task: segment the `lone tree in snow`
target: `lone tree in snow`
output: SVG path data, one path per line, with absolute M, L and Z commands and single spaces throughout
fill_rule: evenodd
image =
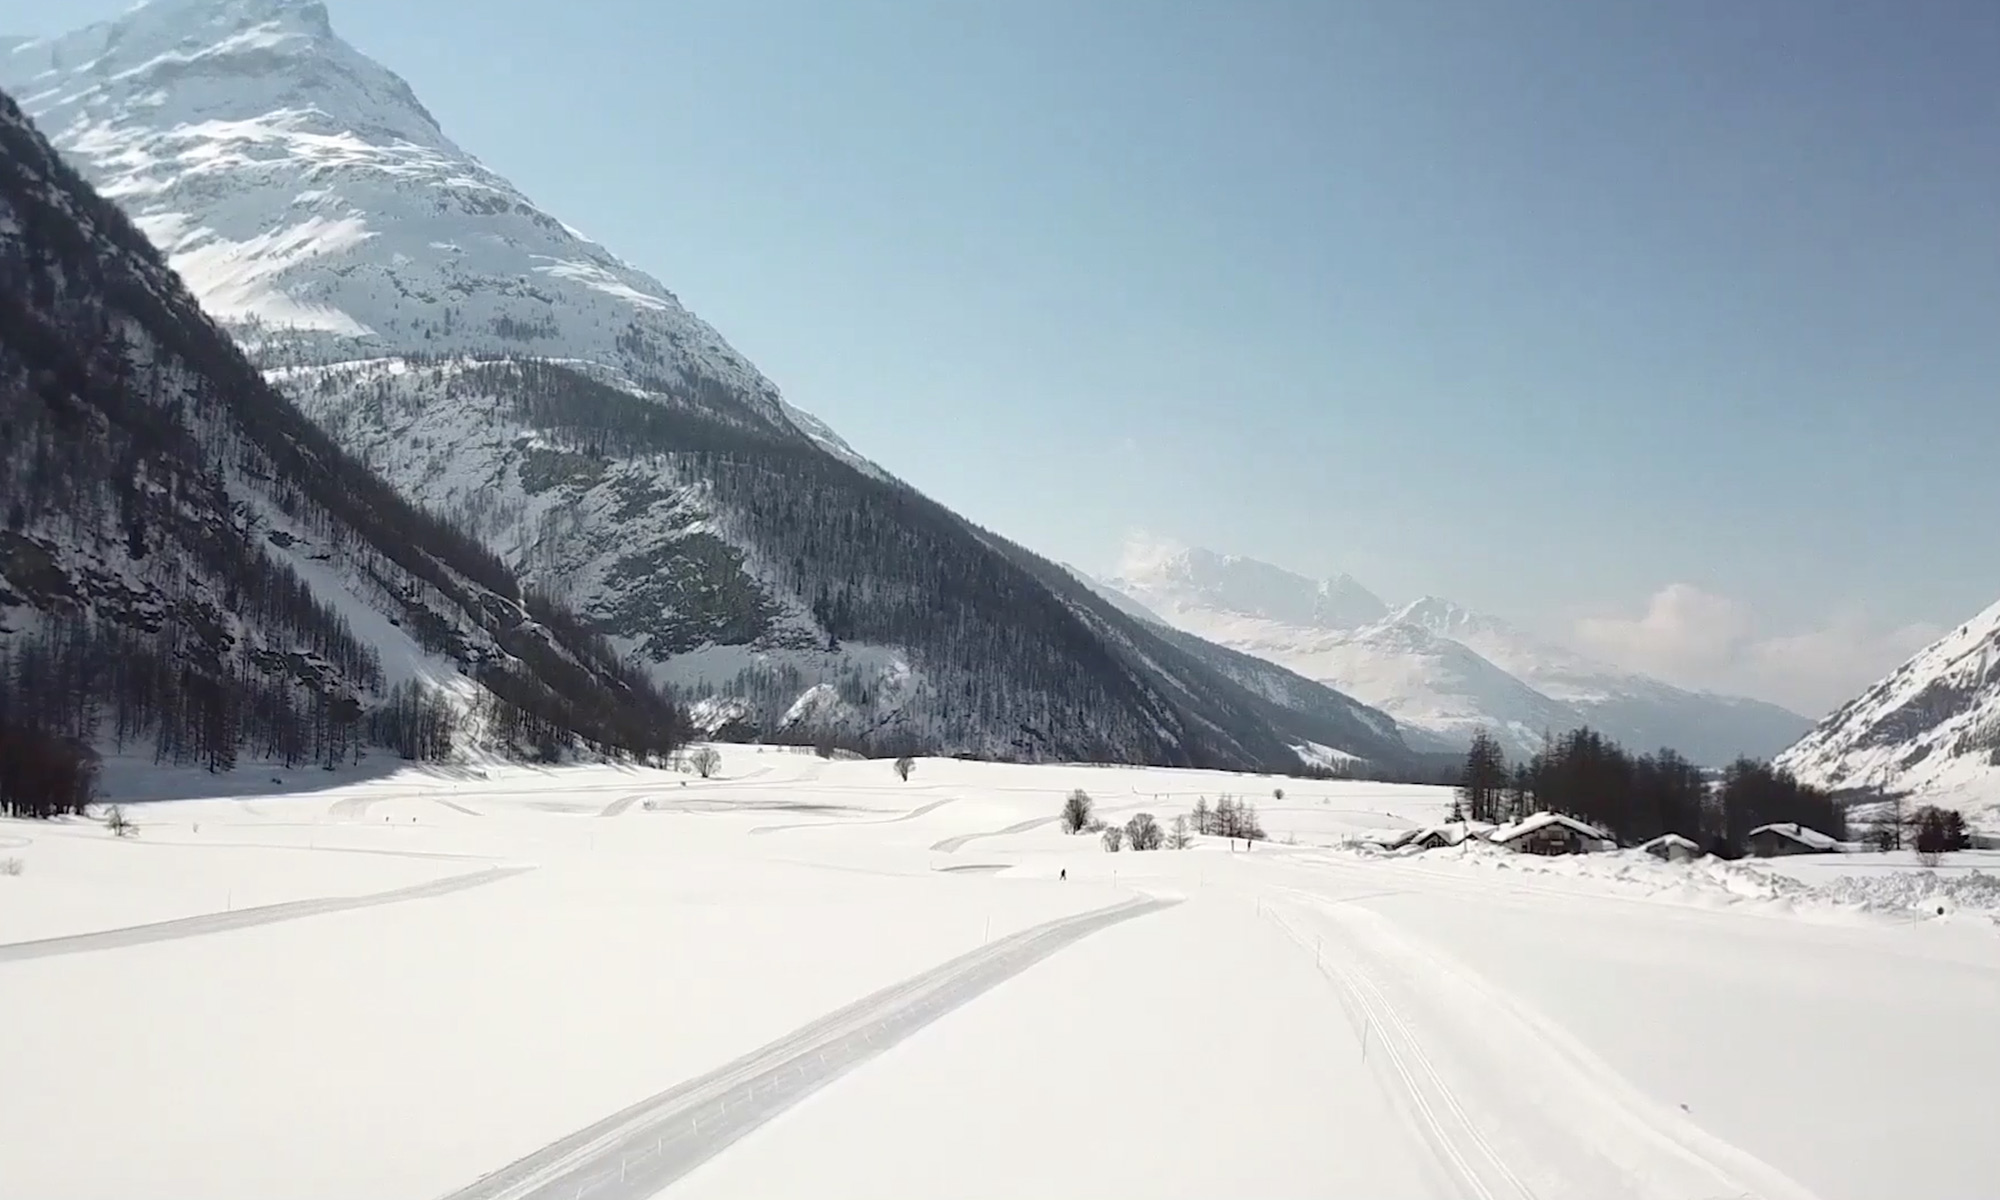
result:
M 1865 832 L 1865 843 L 1881 853 L 1904 849 L 1906 833 L 1916 828 L 1907 810 L 1904 797 L 1898 793 L 1885 799 L 1876 809 L 1874 818 Z
M 1107 852 L 1117 853 L 1122 849 L 1125 831 L 1123 827 L 1117 826 L 1107 826 L 1102 833 L 1102 841 Z
M 1202 835 L 1207 835 L 1213 832 L 1211 825 L 1212 815 L 1206 796 L 1201 796 L 1193 808 L 1192 819 L 1195 832 Z
M 914 770 L 915 761 L 910 755 L 905 755 L 898 758 L 894 764 L 894 769 L 901 780 L 906 781 Z
M 1090 823 L 1093 807 L 1093 801 L 1083 789 L 1079 788 L 1072 791 L 1065 800 L 1061 814 L 1062 825 L 1066 833 L 1075 834 L 1085 829 Z
M 1274 801 L 1282 802 L 1285 798 L 1285 789 L 1281 786 L 1273 789 L 1273 797 Z
M 704 779 L 712 778 L 721 767 L 721 754 L 712 746 L 700 746 L 690 753 L 688 761 L 697 774 Z
M 1125 828 L 1125 837 L 1133 851 L 1152 851 L 1160 849 L 1164 841 L 1164 832 L 1152 814 L 1143 812 L 1131 817 Z
M 1911 818 L 1915 830 L 1914 847 L 1920 862 L 1927 867 L 1935 867 L 1945 853 L 1967 848 L 1970 842 L 1961 813 L 1954 811 L 1926 805 L 1918 809 Z
M 105 820 L 106 827 L 117 837 L 123 838 L 133 836 L 137 831 L 137 826 L 129 820 L 121 806 L 113 804 L 108 810 Z
M 1184 813 L 1175 817 L 1167 842 L 1168 848 L 1176 851 L 1187 850 L 1192 842 L 1188 818 Z

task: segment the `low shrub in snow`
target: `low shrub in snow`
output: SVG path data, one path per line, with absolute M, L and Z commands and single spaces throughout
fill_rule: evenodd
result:
M 0 859 L 0 876 L 19 876 L 23 874 L 25 869 L 25 863 L 21 859 L 14 857 Z
M 116 836 L 121 838 L 133 836 L 137 833 L 137 826 L 128 819 L 120 805 L 112 805 L 107 812 L 105 819 L 106 828 Z
M 1125 839 L 1133 851 L 1151 851 L 1160 849 L 1165 841 L 1164 831 L 1151 813 L 1139 813 L 1130 819 L 1125 827 Z
M 702 746 L 694 750 L 688 757 L 689 764 L 702 779 L 712 778 L 721 768 L 721 755 L 713 746 Z

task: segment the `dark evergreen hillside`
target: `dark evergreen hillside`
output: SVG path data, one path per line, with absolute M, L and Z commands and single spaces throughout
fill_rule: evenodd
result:
M 628 639 L 656 662 L 712 642 L 832 650 L 848 644 L 898 647 L 930 688 L 885 710 L 866 677 L 842 678 L 839 699 L 868 716 L 863 726 L 775 728 L 779 717 L 812 682 L 793 667 L 773 666 L 736 681 L 733 692 L 762 710 L 757 724 L 766 734 L 831 740 L 869 750 L 966 752 L 1027 759 L 1101 760 L 1295 771 L 1303 766 L 1294 746 L 1311 740 L 1389 765 L 1408 755 L 1390 719 L 1319 685 L 1259 663 L 1265 674 L 1287 676 L 1284 687 L 1252 690 L 1244 664 L 1218 662 L 1104 603 L 1065 571 L 974 526 L 912 489 L 827 454 L 801 435 L 714 420 L 703 406 L 632 394 L 562 365 L 517 361 L 419 365 L 434 377 L 412 391 L 407 379 L 361 383 L 332 371 L 298 389 L 309 408 L 345 442 L 365 442 L 450 404 L 483 403 L 478 419 L 533 430 L 534 445 L 510 452 L 521 492 L 538 497 L 558 488 L 580 509 L 593 494 L 657 538 L 679 493 L 699 492 L 701 511 L 676 515 L 690 530 L 647 547 L 618 543 L 607 598 L 579 607 L 605 633 Z
M 525 593 L 509 569 L 476 541 L 404 501 L 276 393 L 204 314 L 143 236 L 60 160 L 9 98 L 0 95 L 0 498 L 0 724 L 12 738 L 107 739 L 150 747 L 161 759 L 228 768 L 242 751 L 332 764 L 373 731 L 409 754 L 436 754 L 443 743 L 435 700 L 403 687 L 390 696 L 379 633 L 358 637 L 349 621 L 391 622 L 393 648 L 406 659 L 416 646 L 456 661 L 486 687 L 492 729 L 548 753 L 579 740 L 641 755 L 671 749 L 683 730 L 679 713 L 564 610 Z

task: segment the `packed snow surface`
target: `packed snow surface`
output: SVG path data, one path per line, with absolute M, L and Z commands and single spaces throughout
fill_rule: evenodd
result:
M 2000 1006 L 2000 855 L 1952 855 L 1932 873 L 1903 855 L 1832 855 L 1755 864 L 1665 863 L 1635 851 L 1542 860 L 1479 841 L 1422 853 L 1358 848 L 1362 834 L 1438 825 L 1451 805 L 1445 790 L 1093 766 L 1016 767 L 925 759 L 904 783 L 887 763 L 724 745 L 718 777 L 619 768 L 172 772 L 119 763 L 106 780 L 139 827 L 121 840 L 95 822 L 1 822 L 0 969 L 0 1022 L 11 1032 L 0 1099 L 0 1192 L 49 1200 L 146 1196 L 256 1198 L 939 1196 L 1429 1197 L 1849 1200 L 1990 1195 L 2000 1150 L 1985 1128 L 2000 1097 L 2000 1046 L 1980 1033 Z M 1255 802 L 1273 841 L 1118 855 L 1055 824 L 1062 796 L 1081 786 L 1114 823 L 1148 811 L 1163 823 L 1225 793 Z

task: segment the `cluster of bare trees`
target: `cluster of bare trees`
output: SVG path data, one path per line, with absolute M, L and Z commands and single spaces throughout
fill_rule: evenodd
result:
M 85 812 L 93 796 L 97 759 L 86 747 L 47 731 L 11 721 L 5 711 L 0 709 L 0 816 L 44 819 Z
M 1880 851 L 1912 849 L 1926 865 L 1935 865 L 1943 854 L 1972 847 L 1972 837 L 1962 812 L 1925 804 L 1912 810 L 1901 796 L 1893 796 L 1881 803 L 1864 835 L 1867 844 Z
M 452 753 L 457 725 L 456 709 L 444 695 L 416 681 L 405 681 L 390 688 L 385 699 L 368 714 L 368 734 L 371 741 L 391 749 L 407 760 L 442 760 Z
M 1144 852 L 1164 849 L 1185 850 L 1193 842 L 1186 815 L 1176 816 L 1170 830 L 1160 825 L 1154 814 L 1145 812 L 1135 814 L 1122 825 L 1110 824 L 1094 815 L 1094 802 L 1087 792 L 1080 788 L 1072 791 L 1065 799 L 1059 815 L 1063 831 L 1070 834 L 1098 833 L 1107 852 L 1119 852 L 1126 849 Z
M 1200 835 L 1243 839 L 1247 841 L 1264 840 L 1267 836 L 1261 824 L 1255 805 L 1228 795 L 1223 795 L 1211 806 L 1205 796 L 1198 799 L 1191 814 L 1193 831 Z

